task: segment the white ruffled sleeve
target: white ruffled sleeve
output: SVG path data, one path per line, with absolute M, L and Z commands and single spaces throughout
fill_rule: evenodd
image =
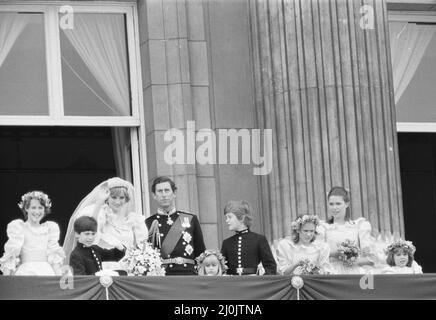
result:
M 421 274 L 423 273 L 422 268 L 416 261 L 413 261 L 411 265 L 411 267 L 413 271 L 414 274 Z
M 318 264 L 320 267 L 323 273 L 330 273 L 332 268 L 331 267 L 329 261 L 330 252 L 330 248 L 328 244 L 324 242 L 319 242 L 315 245 L 319 246 L 320 253 L 319 256 Z
M 59 245 L 59 241 L 60 233 L 59 227 L 56 223 L 48 220 L 45 224 L 48 229 L 48 239 L 47 258 L 48 262 L 53 266 L 62 266 L 63 262 L 65 258 L 65 254 L 63 248 Z
M 277 266 L 277 270 L 279 274 L 283 275 L 285 270 L 289 267 L 294 263 L 293 261 L 292 248 L 290 244 L 291 239 L 287 238 L 284 238 L 279 240 L 276 244 L 275 252 L 274 257 L 276 258 Z
M 0 269 L 4 274 L 6 270 L 13 272 L 17 269 L 16 268 L 20 261 L 20 255 L 21 249 L 24 243 L 24 221 L 19 219 L 10 222 L 7 227 L 7 232 L 8 240 L 5 244 L 4 249 L 5 250 L 4 254 L 0 259 Z
M 358 230 L 358 236 L 360 248 L 363 249 L 367 248 L 368 251 L 372 247 L 373 241 L 372 237 L 371 236 L 371 232 L 372 228 L 370 223 L 366 219 L 362 217 L 363 218 L 359 218 L 354 222 L 357 224 Z
M 381 265 L 385 264 L 385 261 L 380 260 L 380 258 L 375 250 L 375 244 L 376 240 L 371 234 L 372 228 L 370 222 L 365 219 L 366 218 L 361 217 L 355 221 L 358 227 L 358 236 L 360 248 L 362 251 L 362 257 L 366 257 L 373 265 L 372 272 L 376 272 L 375 267 L 379 269 Z
M 112 219 L 114 219 L 115 214 L 111 212 L 111 211 L 105 203 L 101 208 L 98 214 L 98 220 L 97 218 L 98 227 L 96 235 L 94 244 L 96 244 L 101 247 L 105 249 L 112 249 L 119 246 L 123 245 L 122 241 L 111 232 L 108 232 L 106 228 L 112 223 Z
M 326 231 L 328 227 L 328 223 L 324 221 L 320 221 L 320 222 L 316 229 L 317 235 L 315 242 L 316 241 L 325 242 L 326 240 Z
M 132 212 L 131 212 L 128 217 L 129 222 L 133 225 L 132 226 L 135 238 L 135 244 L 137 244 L 143 241 L 148 239 L 148 230 L 145 223 L 145 216 Z

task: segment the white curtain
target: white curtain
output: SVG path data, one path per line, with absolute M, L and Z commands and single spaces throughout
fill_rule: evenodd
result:
M 127 53 L 125 39 L 125 31 L 124 16 L 120 14 L 75 14 L 74 19 L 74 28 L 62 30 L 111 101 L 114 108 L 112 108 L 116 116 L 126 116 L 130 115 L 129 83 L 128 79 L 127 60 Z
M 389 27 L 390 29 L 390 38 L 393 72 L 394 90 L 395 102 L 397 104 L 414 75 L 435 31 L 435 26 L 429 25 L 418 25 L 413 23 L 401 22 L 391 22 Z
M 31 18 L 27 15 L 15 13 L 0 13 L 0 67 L 1 67 L 6 58 L 13 46 L 13 45 Z
M 127 53 L 125 39 L 125 33 L 124 16 L 120 14 L 75 14 L 74 28 L 63 30 L 66 36 L 80 56 L 106 94 L 114 105 L 108 107 L 118 116 L 126 116 L 130 115 L 129 83 L 127 65 Z M 132 169 L 130 153 L 130 128 L 112 128 L 112 136 L 116 168 L 118 176 L 132 182 Z

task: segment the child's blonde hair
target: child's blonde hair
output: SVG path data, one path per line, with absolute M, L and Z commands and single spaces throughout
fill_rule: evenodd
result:
M 216 275 L 222 275 L 226 274 L 228 267 L 227 268 L 227 263 L 223 255 L 217 250 L 205 250 L 201 255 L 196 258 L 198 271 L 198 275 L 202 276 L 206 275 L 205 270 L 205 265 L 204 261 L 210 257 L 213 256 L 216 258 L 219 263 L 218 266 L 218 274 Z
M 294 243 L 298 243 L 300 238 L 299 233 L 303 227 L 306 223 L 311 223 L 315 226 L 315 230 L 314 235 L 311 241 L 312 242 L 314 241 L 318 233 L 317 234 L 316 228 L 319 224 L 319 220 L 317 216 L 315 215 L 310 215 L 307 214 L 303 215 L 299 215 L 296 220 L 291 223 L 291 232 L 292 232 L 291 236 Z

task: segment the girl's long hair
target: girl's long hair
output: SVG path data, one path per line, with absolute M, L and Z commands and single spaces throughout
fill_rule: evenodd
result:
M 329 202 L 330 197 L 333 196 L 341 196 L 344 202 L 349 204 L 350 202 L 350 192 L 348 191 L 344 188 L 339 186 L 334 186 L 329 192 L 327 197 Z M 349 205 L 346 209 L 346 211 L 344 219 L 346 221 L 350 221 L 351 219 L 351 211 Z M 334 223 L 334 217 L 331 217 L 326 221 L 330 224 Z

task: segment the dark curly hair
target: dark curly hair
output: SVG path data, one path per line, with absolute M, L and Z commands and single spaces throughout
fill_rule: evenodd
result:
M 408 256 L 408 261 L 406 265 L 407 267 L 411 267 L 412 264 L 414 260 L 414 255 L 412 252 L 399 248 L 396 249 L 391 251 L 390 250 L 387 256 L 386 263 L 390 266 L 395 266 L 395 262 L 394 258 L 395 254 L 401 253 L 409 255 Z

